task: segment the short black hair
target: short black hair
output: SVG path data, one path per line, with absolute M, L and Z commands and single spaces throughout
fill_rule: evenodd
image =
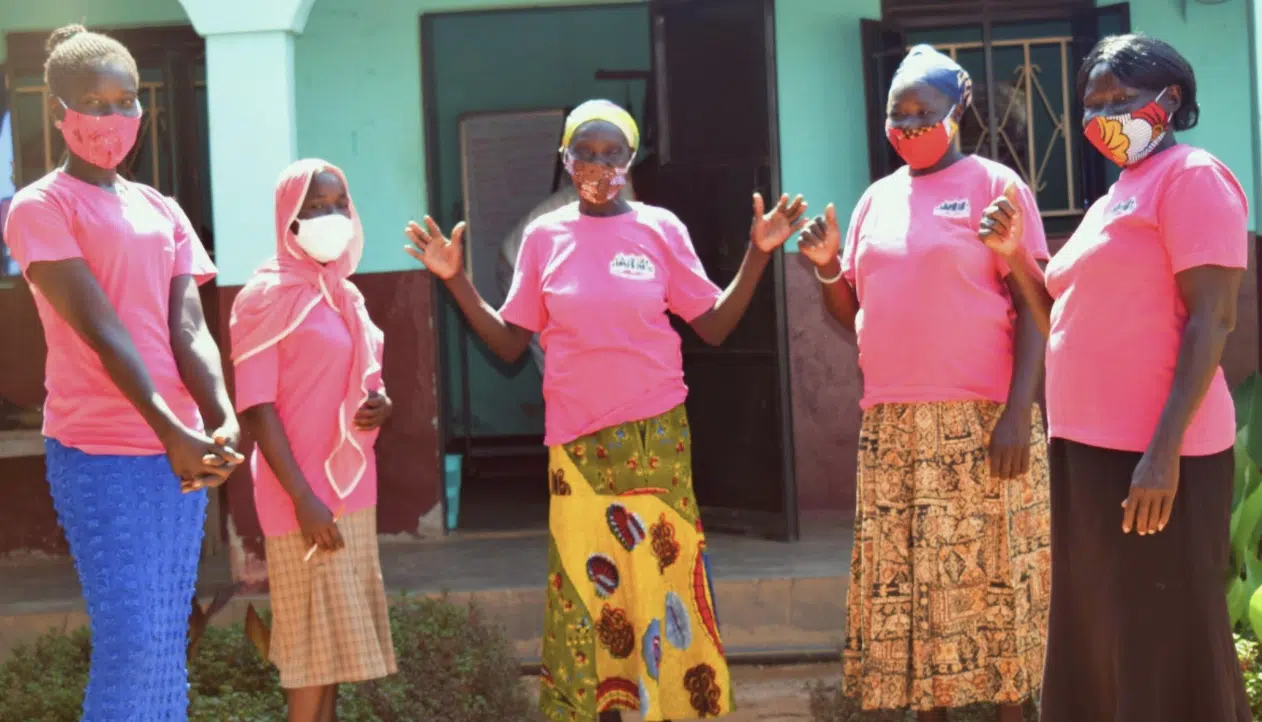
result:
M 79 78 L 94 72 L 103 61 L 118 60 L 139 82 L 139 74 L 136 62 L 129 50 L 120 42 L 103 34 L 89 31 L 83 25 L 71 24 L 54 30 L 46 43 L 47 59 L 45 65 L 45 82 L 52 93 L 66 102 L 73 100 L 63 97 L 70 83 Z
M 1197 87 L 1194 71 L 1186 58 L 1168 43 L 1141 33 L 1108 36 L 1099 41 L 1084 60 L 1077 74 L 1077 90 L 1079 97 L 1083 97 L 1089 77 L 1098 65 L 1104 64 L 1124 83 L 1134 88 L 1158 92 L 1170 86 L 1179 86 L 1181 90 L 1181 105 L 1171 120 L 1171 127 L 1177 131 L 1189 130 L 1198 124 L 1200 109 L 1197 99 Z

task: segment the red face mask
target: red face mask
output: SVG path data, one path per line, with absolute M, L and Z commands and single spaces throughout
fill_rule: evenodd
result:
M 99 116 L 92 116 L 70 109 L 64 101 L 60 101 L 65 109 L 65 118 L 55 124 L 61 131 L 70 151 L 94 166 L 112 171 L 124 160 L 135 146 L 143 112 L 137 102 L 135 115 L 114 114 Z
M 886 127 L 887 138 L 898 154 L 912 170 L 923 170 L 932 166 L 944 157 L 952 144 L 957 127 L 951 111 L 947 115 L 941 122 L 929 127 L 907 130 L 896 128 L 887 118 Z

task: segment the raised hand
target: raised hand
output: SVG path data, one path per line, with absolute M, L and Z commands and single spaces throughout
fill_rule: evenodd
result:
M 790 202 L 788 194 L 782 195 L 775 207 L 769 212 L 765 212 L 765 203 L 760 193 L 754 193 L 753 198 L 753 216 L 750 235 L 752 244 L 761 251 L 769 253 L 783 245 L 792 234 L 800 229 L 805 223 L 803 218 L 807 205 L 800 194 Z
M 466 226 L 463 221 L 457 224 L 453 230 L 450 239 L 445 236 L 435 221 L 428 214 L 423 220 L 424 226 L 413 221 L 404 229 L 412 244 L 403 249 L 415 259 L 423 263 L 426 269 L 443 281 L 449 280 L 463 270 L 463 238 Z
M 837 221 L 835 206 L 831 203 L 825 208 L 825 213 L 811 220 L 803 230 L 799 242 L 799 251 L 818 268 L 823 269 L 831 266 L 834 262 L 838 262 L 841 248 L 841 232 Z
M 984 210 L 978 233 L 979 239 L 994 252 L 1006 258 L 1013 256 L 1021 249 L 1023 242 L 1024 222 L 1016 183 L 1010 181 L 1006 186 L 1002 195 Z

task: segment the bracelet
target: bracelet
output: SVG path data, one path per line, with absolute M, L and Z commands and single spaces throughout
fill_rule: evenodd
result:
M 814 270 L 815 277 L 822 285 L 832 285 L 841 280 L 844 274 L 844 270 L 839 265 L 839 270 L 836 276 L 826 279 L 820 275 L 819 267 L 817 266 Z

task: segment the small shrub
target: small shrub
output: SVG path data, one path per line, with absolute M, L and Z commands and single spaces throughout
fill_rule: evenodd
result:
M 1262 651 L 1257 640 L 1237 634 L 1236 639 L 1236 647 L 1244 677 L 1245 686 L 1252 714 L 1254 720 L 1262 719 Z
M 385 679 L 341 688 L 338 713 L 340 722 L 483 722 L 487 720 L 534 720 L 533 706 L 520 680 L 519 662 L 501 630 L 486 619 L 475 606 L 456 607 L 443 600 L 406 598 L 391 608 L 392 627 L 400 673 Z M 207 628 L 189 665 L 189 722 L 285 722 L 285 705 L 276 669 L 261 658 L 240 625 Z M 78 722 L 88 673 L 91 640 L 86 627 L 67 633 L 53 630 L 30 645 L 17 648 L 0 669 L 0 722 Z

